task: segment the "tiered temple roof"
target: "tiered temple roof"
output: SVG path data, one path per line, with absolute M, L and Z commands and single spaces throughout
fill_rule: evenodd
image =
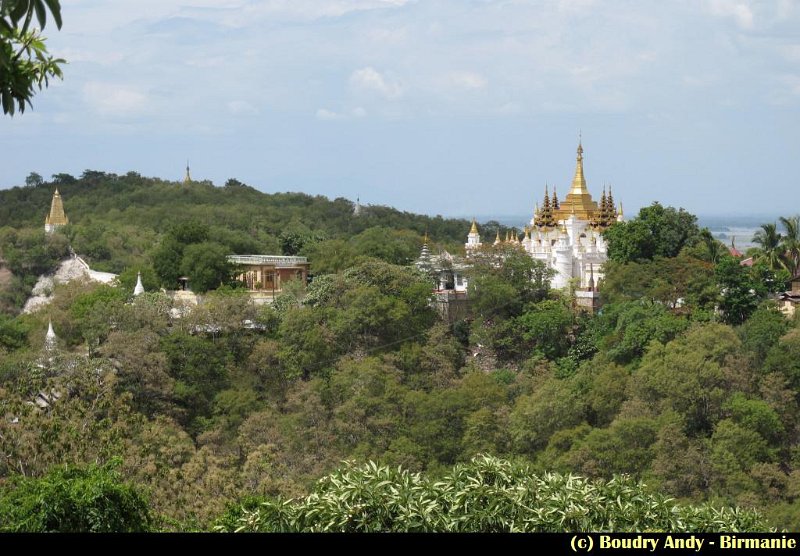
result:
M 600 204 L 593 200 L 587 188 L 583 167 L 583 149 L 580 142 L 577 149 L 576 167 L 570 190 L 563 201 L 559 201 L 555 186 L 554 186 L 552 199 L 548 189 L 546 185 L 542 208 L 536 207 L 534 215 L 534 225 L 543 230 L 557 227 L 559 221 L 563 221 L 572 216 L 579 220 L 591 222 L 593 227 L 604 229 L 616 221 L 621 212 L 621 204 L 619 212 L 615 207 L 613 197 L 609 187 L 608 194 L 604 189 Z

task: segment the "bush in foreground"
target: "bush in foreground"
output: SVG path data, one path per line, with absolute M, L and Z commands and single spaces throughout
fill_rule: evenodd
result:
M 258 506 L 229 511 L 216 527 L 218 531 L 257 532 L 554 532 L 577 531 L 659 531 L 670 532 L 763 531 L 769 528 L 760 514 L 751 510 L 678 505 L 663 495 L 647 492 L 643 485 L 626 476 L 619 476 L 607 481 L 550 473 L 535 475 L 529 467 L 488 456 L 478 456 L 469 463 L 457 466 L 441 480 L 435 481 L 403 469 L 380 466 L 372 462 L 362 465 L 349 464 L 319 480 L 312 493 L 303 499 L 267 501 Z

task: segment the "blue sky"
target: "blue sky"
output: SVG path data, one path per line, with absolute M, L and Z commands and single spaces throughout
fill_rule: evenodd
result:
M 565 194 L 573 174 L 578 133 L 582 133 L 588 186 L 595 195 L 608 183 L 629 214 L 655 200 L 700 214 L 794 214 L 798 212 L 796 166 L 800 156 L 800 2 L 789 0 L 676 0 L 672 1 L 528 0 L 62 0 L 64 28 L 45 30 L 51 52 L 68 60 L 64 80 L 35 96 L 33 109 L 20 116 L 0 118 L 0 188 L 22 184 L 29 172 L 78 174 L 87 169 L 180 179 L 188 157 L 194 177 L 221 185 L 231 176 L 264 191 L 303 191 L 432 214 L 497 216 L 529 213 L 548 182 Z

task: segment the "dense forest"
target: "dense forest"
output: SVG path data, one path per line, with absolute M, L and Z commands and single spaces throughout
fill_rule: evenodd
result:
M 383 207 L 369 207 L 356 219 L 351 202 L 294 194 L 264 194 L 231 179 L 223 188 L 207 183 L 181 184 L 87 171 L 80 179 L 55 175 L 71 225 L 47 237 L 40 230 L 55 184 L 40 180 L 0 193 L 0 247 L 6 268 L 0 335 L 0 523 L 17 530 L 56 529 L 30 504 L 49 488 L 82 501 L 99 484 L 136 518 L 133 525 L 72 525 L 91 530 L 318 530 L 312 517 L 326 511 L 333 530 L 497 530 L 535 522 L 539 531 L 604 527 L 599 504 L 579 503 L 581 490 L 624 493 L 635 502 L 618 527 L 678 530 L 669 520 L 679 517 L 688 528 L 800 528 L 800 408 L 800 322 L 787 319 L 770 299 L 796 270 L 798 244 L 786 235 L 771 254 L 762 246 L 754 251 L 754 266 L 744 266 L 683 211 L 655 204 L 606 231 L 610 257 L 600 289 L 603 309 L 592 315 L 576 310 L 572 293 L 549 290 L 550 273 L 512 244 L 484 249 L 470 271 L 470 314 L 460 322 L 444 323 L 430 305 L 431 279 L 411 266 L 426 231 L 436 246 L 457 252 L 470 222 L 406 214 Z M 271 306 L 256 307 L 234 282 L 209 290 L 200 307 L 173 319 L 160 265 L 167 259 L 178 265 L 214 249 L 222 252 L 307 254 L 315 277 L 306 288 L 287 291 Z M 31 315 L 16 314 L 33 278 L 54 265 L 70 245 L 96 268 L 121 273 L 118 286 L 79 282 L 56 286 L 50 306 Z M 354 491 L 372 499 L 362 503 L 406 514 L 356 520 L 332 510 Z M 514 499 L 524 489 L 551 493 L 550 508 L 571 508 L 568 517 L 513 517 L 537 498 Z M 402 485 L 392 491 L 424 493 L 429 512 L 411 513 L 409 504 L 389 501 L 385 480 Z M 471 495 L 479 506 L 496 502 L 507 522 L 491 525 L 492 512 L 457 513 Z M 49 319 L 60 337 L 56 349 L 43 348 Z M 133 298 L 132 284 L 140 269 L 150 292 Z M 652 502 L 652 521 L 637 520 L 641 500 Z M 479 475 L 482 492 L 465 488 Z

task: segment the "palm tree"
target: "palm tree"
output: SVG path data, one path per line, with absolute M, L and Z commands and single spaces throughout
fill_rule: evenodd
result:
M 782 250 L 781 241 L 782 235 L 777 232 L 775 223 L 761 224 L 761 229 L 756 232 L 753 238 L 753 242 L 760 245 L 760 253 L 756 257 L 765 262 L 771 269 L 776 270 L 784 266 L 783 262 L 781 258 Z
M 784 226 L 786 233 L 782 239 L 782 245 L 784 252 L 785 266 L 792 276 L 796 275 L 799 269 L 800 263 L 800 216 L 788 217 L 780 217 L 780 221 Z

